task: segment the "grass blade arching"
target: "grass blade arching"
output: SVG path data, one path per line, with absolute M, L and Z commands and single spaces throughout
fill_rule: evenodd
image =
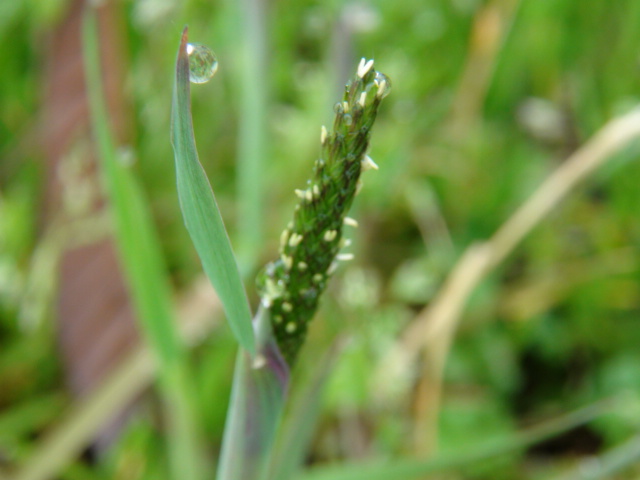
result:
M 171 137 L 175 155 L 178 192 L 181 208 L 185 223 L 205 271 L 220 298 L 231 328 L 241 346 L 251 354 L 255 354 L 255 343 L 251 320 L 250 308 L 230 242 L 210 184 L 203 168 L 199 161 L 193 131 L 190 100 L 189 61 L 187 50 L 187 27 L 184 28 L 177 58 L 173 96 L 171 127 Z

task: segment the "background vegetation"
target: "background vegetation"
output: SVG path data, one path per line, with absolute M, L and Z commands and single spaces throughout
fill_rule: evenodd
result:
M 634 0 L 569 0 L 277 1 L 241 6 L 232 1 L 111 1 L 126 55 L 117 60 L 125 73 L 121 91 L 130 107 L 122 146 L 149 200 L 176 296 L 192 291 L 202 271 L 180 217 L 169 132 L 173 67 L 180 31 L 188 22 L 191 40 L 212 46 L 221 64 L 213 82 L 192 88 L 195 136 L 255 306 L 254 274 L 277 253 L 279 235 L 290 217 L 295 189 L 304 184 L 319 150 L 320 125 L 330 123 L 333 104 L 360 57 L 375 58 L 376 68 L 390 77 L 394 87 L 382 108 L 373 135 L 370 154 L 381 170 L 367 175 L 352 215 L 361 226 L 351 234 L 356 260 L 340 268 L 328 290 L 293 375 L 293 394 L 317 373 L 318 360 L 331 351 L 333 360 L 323 392 L 319 421 L 306 457 L 309 466 L 375 460 L 449 458 L 451 466 L 436 479 L 637 478 L 640 473 L 640 168 L 638 144 L 625 148 L 576 189 L 472 292 L 449 350 L 443 337 L 418 341 L 408 336 L 469 244 L 489 238 L 542 181 L 611 119 L 640 104 L 640 3 Z M 0 471 L 13 472 L 39 452 L 43 440 L 78 401 L 69 393 L 58 341 L 55 265 L 60 246 L 42 214 L 47 207 L 46 145 L 39 140 L 53 118 L 43 114 L 50 36 L 68 14 L 71 1 L 20 0 L 0 3 L 0 451 Z M 115 441 L 71 460 L 58 478 L 165 478 L 164 438 L 168 435 L 152 388 L 138 403 Z M 190 352 L 206 451 L 214 463 L 219 448 L 229 394 L 235 346 L 218 306 L 206 313 L 208 327 Z M 521 431 L 583 407 L 595 408 L 593 415 L 543 441 L 513 450 Z M 502 455 L 467 463 L 462 455 L 493 443 L 504 446 Z M 428 363 L 434 356 L 427 346 L 439 345 L 447 364 L 442 377 Z M 133 374 L 133 381 L 148 385 L 150 374 Z M 108 230 L 108 220 L 100 216 L 94 224 Z M 266 15 L 250 19 L 259 5 Z

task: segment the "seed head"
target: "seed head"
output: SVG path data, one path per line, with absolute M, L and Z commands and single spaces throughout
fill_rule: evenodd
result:
M 327 279 L 338 267 L 340 263 L 353 259 L 353 253 L 339 253 L 350 242 L 342 239 L 343 226 L 357 227 L 358 222 L 346 216 L 357 192 L 361 187 L 360 175 L 363 171 L 379 168 L 367 154 L 371 132 L 381 100 L 388 93 L 390 84 L 386 76 L 374 70 L 374 62 L 363 58 L 358 65 L 356 75 L 346 86 L 344 97 L 334 106 L 335 118 L 331 132 L 323 126 L 320 133 L 321 155 L 314 163 L 313 176 L 304 189 L 296 189 L 295 193 L 299 200 L 294 210 L 293 219 L 281 236 L 279 258 L 265 267 L 257 279 L 259 293 L 266 308 L 270 309 L 273 331 L 280 350 L 289 364 L 293 363 L 305 337 L 308 323 L 316 310 Z

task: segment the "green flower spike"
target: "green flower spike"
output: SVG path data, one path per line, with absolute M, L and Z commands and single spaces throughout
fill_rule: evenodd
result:
M 294 190 L 299 200 L 295 208 L 293 220 L 282 233 L 278 260 L 268 264 L 258 277 L 257 282 L 263 306 L 270 311 L 272 327 L 281 352 L 289 365 L 293 364 L 306 335 L 308 323 L 316 311 L 319 299 L 326 286 L 328 278 L 337 267 L 339 261 L 352 260 L 353 254 L 338 252 L 350 242 L 342 237 L 343 226 L 357 226 L 357 222 L 346 216 L 351 204 L 361 185 L 360 176 L 362 171 L 379 168 L 366 153 L 369 144 L 370 134 L 381 101 L 390 91 L 390 83 L 387 77 L 373 69 L 373 60 L 362 59 L 353 80 L 346 85 L 343 101 L 336 104 L 334 110 L 336 114 L 332 133 L 323 126 L 321 130 L 321 156 L 314 164 L 312 179 L 307 181 L 306 189 Z

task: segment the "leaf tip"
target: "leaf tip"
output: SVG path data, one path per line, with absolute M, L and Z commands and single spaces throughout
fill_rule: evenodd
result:
M 186 48 L 188 43 L 188 25 L 185 25 L 182 32 L 181 39 L 180 48 L 180 52 L 186 52 Z

